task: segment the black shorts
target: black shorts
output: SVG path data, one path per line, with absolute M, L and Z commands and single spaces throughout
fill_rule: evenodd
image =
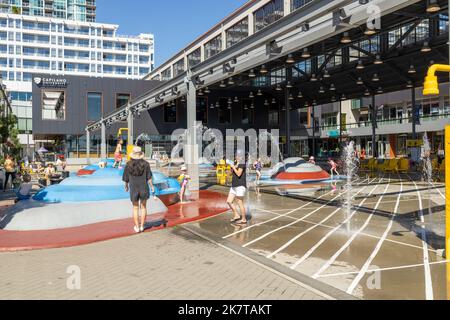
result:
M 137 189 L 133 190 L 130 190 L 130 198 L 132 202 L 147 201 L 150 197 L 150 191 L 147 187 L 147 189 L 143 189 L 141 190 Z

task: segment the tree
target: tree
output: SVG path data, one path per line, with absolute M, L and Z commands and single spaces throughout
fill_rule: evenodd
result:
M 1 143 L 0 151 L 0 155 L 3 156 L 6 154 L 9 154 L 16 158 L 20 157 L 21 145 L 18 136 L 17 121 L 17 117 L 13 114 L 9 113 L 6 115 L 2 112 L 3 116 L 0 117 L 0 145 Z M 1 107 L 2 111 L 5 110 L 6 106 L 4 103 Z

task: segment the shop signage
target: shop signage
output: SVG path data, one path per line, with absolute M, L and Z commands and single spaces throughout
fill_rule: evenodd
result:
M 67 79 L 62 78 L 34 77 L 34 82 L 38 87 L 43 88 L 67 88 L 68 84 L 68 83 Z
M 422 147 L 423 145 L 423 140 L 407 140 L 406 143 L 407 147 L 410 148 Z

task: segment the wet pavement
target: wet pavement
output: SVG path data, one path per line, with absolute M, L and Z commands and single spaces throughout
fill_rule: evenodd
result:
M 198 222 L 194 225 L 234 244 L 250 250 L 282 265 L 362 299 L 447 299 L 446 263 L 442 257 L 442 251 L 445 246 L 445 190 L 443 184 L 435 184 L 430 187 L 421 181 L 414 181 L 408 176 L 394 175 L 361 178 L 352 189 L 351 193 L 354 198 L 350 211 L 344 204 L 346 191 L 338 184 L 335 190 L 328 184 L 304 186 L 300 189 L 287 186 L 267 187 L 256 191 L 254 187 L 247 200 L 252 218 L 247 226 L 236 226 L 229 223 L 231 213 Z M 228 189 L 209 184 L 204 187 L 226 193 Z

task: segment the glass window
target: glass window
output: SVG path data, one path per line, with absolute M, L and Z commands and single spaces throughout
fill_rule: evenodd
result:
M 205 55 L 206 59 L 207 59 L 221 52 L 222 48 L 222 38 L 221 34 L 205 44 Z
M 293 11 L 300 8 L 313 1 L 314 0 L 292 0 L 291 7 L 292 11 Z
M 87 120 L 91 122 L 97 121 L 101 119 L 102 115 L 102 94 L 100 93 L 88 93 L 87 96 Z
M 174 62 L 173 69 L 174 75 L 175 77 L 181 74 L 185 71 L 184 68 L 184 59 L 180 59 L 180 60 L 175 63 Z
M 197 98 L 197 113 L 196 117 L 197 121 L 201 121 L 204 125 L 205 124 L 207 123 L 208 115 L 208 101 L 206 97 L 201 97 Z
M 66 101 L 65 96 L 65 91 L 44 90 L 42 93 L 42 120 L 65 120 Z
M 164 108 L 164 122 L 169 123 L 176 123 L 177 121 L 177 106 L 176 104 L 174 105 L 165 105 Z
M 267 4 L 254 12 L 254 28 L 255 32 L 259 31 L 280 19 L 284 16 L 284 0 L 273 0 Z
M 269 108 L 269 112 L 268 117 L 269 126 L 278 126 L 279 124 L 279 105 L 277 104 L 271 104 Z
M 188 67 L 191 68 L 195 66 L 201 62 L 201 48 L 198 48 L 195 50 L 187 56 L 188 60 Z
M 227 48 L 228 48 L 247 38 L 249 33 L 248 18 L 245 18 L 233 26 L 229 28 L 226 32 L 226 34 Z
M 131 96 L 130 94 L 117 94 L 116 99 L 116 109 L 119 109 L 123 107 L 127 106 L 130 100 Z
M 228 99 L 224 98 L 220 98 L 219 101 L 218 116 L 218 120 L 219 124 L 230 124 L 231 122 L 231 110 L 228 105 Z
M 167 68 L 167 69 L 161 72 L 162 78 L 163 81 L 168 80 L 172 79 L 171 78 L 171 68 Z
M 246 125 L 250 125 L 254 124 L 254 108 L 252 108 L 252 106 L 253 100 L 249 99 L 243 99 L 242 102 L 242 124 Z

